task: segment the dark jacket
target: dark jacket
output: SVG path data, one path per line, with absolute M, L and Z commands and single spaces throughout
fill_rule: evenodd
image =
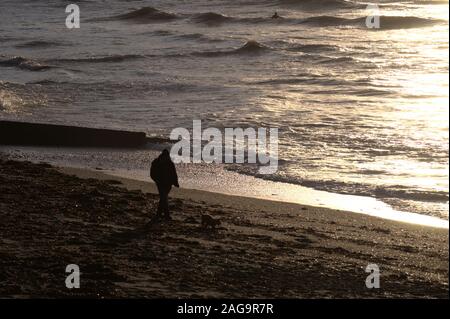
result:
M 169 152 L 165 150 L 161 155 L 152 162 L 151 166 L 150 175 L 154 182 L 157 184 L 163 185 L 169 187 L 173 186 L 179 187 L 177 174 L 175 166 L 170 157 Z

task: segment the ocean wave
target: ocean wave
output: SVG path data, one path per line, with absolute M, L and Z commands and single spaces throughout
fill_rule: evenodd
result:
M 269 16 L 265 17 L 234 17 L 214 12 L 208 12 L 204 13 L 198 14 L 192 17 L 191 20 L 196 23 L 203 24 L 210 26 L 219 26 L 226 23 L 241 24 L 247 24 L 251 25 L 272 23 L 281 24 L 294 24 L 300 21 L 294 18 L 285 18 L 273 19 Z
M 63 45 L 61 43 L 52 41 L 36 40 L 32 41 L 30 41 L 19 44 L 14 47 L 19 48 L 45 48 Z
M 194 53 L 194 55 L 209 57 L 223 56 L 226 55 L 253 55 L 260 54 L 266 52 L 270 50 L 270 48 L 256 41 L 251 40 L 247 42 L 242 46 L 238 48 L 231 50 L 216 51 L 212 51 L 200 52 Z
M 330 26 L 351 25 L 355 25 L 361 22 L 359 18 L 355 19 L 351 19 L 339 17 L 331 16 L 311 16 L 313 17 L 305 18 L 298 23 L 303 24 L 308 24 L 320 26 Z
M 6 36 L 0 36 L 0 42 L 4 42 L 17 40 L 18 39 Z
M 315 85 L 319 84 L 323 86 L 332 86 L 330 87 L 338 86 L 342 86 L 346 85 L 352 87 L 365 85 L 366 84 L 361 84 L 354 81 L 350 81 L 339 78 L 327 76 L 319 76 L 311 74 L 300 74 L 295 77 L 281 78 L 276 78 L 253 82 L 249 82 L 250 84 L 263 85 L 295 85 L 302 84 Z M 304 125 L 307 126 L 306 122 Z
M 422 18 L 411 16 L 380 16 L 380 29 L 399 29 L 416 28 L 444 23 L 445 21 L 437 19 L 432 19 Z M 367 28 L 366 23 L 366 17 L 356 18 L 351 19 L 347 18 L 331 16 L 315 16 L 306 18 L 299 22 L 301 24 L 308 24 L 316 26 L 324 27 L 331 26 L 350 26 Z
M 350 8 L 354 9 L 359 8 L 363 8 L 366 6 L 360 3 L 351 1 L 343 0 L 278 0 L 279 4 L 306 10 L 318 10 L 322 11 L 324 8 L 329 9 L 343 9 Z
M 381 29 L 400 29 L 415 28 L 440 24 L 446 23 L 444 20 L 427 18 L 423 18 L 411 16 L 380 16 L 380 25 Z M 366 19 L 361 19 L 364 20 Z
M 351 64 L 357 64 L 361 67 L 367 69 L 373 69 L 377 68 L 377 65 L 370 61 L 361 60 L 350 56 L 336 56 L 330 55 L 332 56 L 326 55 L 331 51 L 324 50 L 324 52 L 313 52 L 312 48 L 311 51 L 306 50 L 303 55 L 301 55 L 302 60 L 306 61 L 307 60 L 314 64 L 323 65 L 328 65 L 345 66 Z M 295 52 L 301 52 L 300 46 Z
M 215 24 L 219 24 L 227 22 L 234 20 L 234 18 L 218 13 L 212 12 L 206 12 L 208 13 L 204 13 L 198 14 L 191 18 L 193 22 L 207 24 L 211 25 Z
M 218 42 L 222 42 L 226 40 L 219 38 L 212 38 L 207 35 L 203 33 L 179 33 L 174 31 L 166 30 L 155 30 L 157 31 L 145 32 L 144 32 L 140 34 L 146 36 L 148 35 L 152 36 L 169 37 L 174 39 L 191 40 L 195 40 L 203 42 L 211 42 L 209 43 Z
M 35 84 L 40 85 L 59 85 L 64 84 L 69 82 L 60 81 L 56 81 L 47 79 L 44 79 L 42 80 L 35 81 L 26 83 L 31 85 Z
M 145 32 L 141 34 L 143 35 L 147 35 L 149 34 L 159 36 L 171 36 L 175 33 L 169 30 L 156 30 L 151 32 Z
M 347 18 L 336 16 L 323 15 L 304 18 L 296 18 L 282 17 L 278 19 L 273 19 L 269 16 L 265 17 L 234 17 L 215 12 L 208 12 L 191 15 L 189 14 L 178 14 L 162 11 L 152 7 L 144 7 L 124 14 L 116 15 L 111 17 L 92 19 L 87 21 L 107 21 L 116 20 L 129 21 L 137 23 L 147 23 L 173 20 L 178 18 L 189 19 L 192 23 L 204 24 L 208 26 L 219 26 L 226 23 L 243 24 L 249 24 L 253 25 L 274 23 L 279 24 L 306 24 L 319 27 L 340 26 L 367 28 L 366 23 L 366 17 L 351 18 Z M 396 29 L 424 27 L 447 22 L 443 20 L 410 16 L 380 16 L 380 29 Z M 358 7 L 362 4 L 344 0 L 279 0 L 284 3 L 320 9 L 338 7 Z
M 138 59 L 145 58 L 145 56 L 139 55 L 109 55 L 111 56 L 89 57 L 83 58 L 61 59 L 53 59 L 47 60 L 56 63 L 60 62 L 79 63 L 116 63 L 121 62 Z
M 200 33 L 189 33 L 185 34 L 182 34 L 172 35 L 173 38 L 179 39 L 196 40 L 198 41 L 212 43 L 222 42 L 225 40 L 218 38 L 211 38 L 204 34 Z
M 357 96 L 364 97 L 385 96 L 395 94 L 392 92 L 387 90 L 373 89 L 374 88 L 358 89 L 347 88 L 343 87 L 345 88 L 340 88 L 329 90 L 315 90 L 307 92 L 308 94 L 317 95 L 340 95 Z
M 120 20 L 133 22 L 138 23 L 150 23 L 156 21 L 158 22 L 163 21 L 167 21 L 177 19 L 178 17 L 176 14 L 162 11 L 152 7 L 144 7 L 124 14 L 116 15 L 111 17 L 101 18 L 90 20 L 93 21 L 103 21 Z
M 300 25 L 305 24 L 318 27 L 337 27 L 341 26 L 344 27 L 367 28 L 366 23 L 366 17 L 351 18 L 347 18 L 336 16 L 330 16 L 326 15 L 318 16 L 313 16 L 305 18 L 286 18 L 272 19 L 269 17 L 264 17 L 242 18 L 227 16 L 219 13 L 209 12 L 194 16 L 192 19 L 195 23 L 201 23 L 210 26 L 219 26 L 226 23 L 241 24 L 248 24 L 252 25 L 273 23 L 291 25 Z M 444 20 L 428 18 L 423 18 L 412 16 L 380 16 L 380 30 L 416 28 L 417 28 L 446 23 Z M 379 29 L 371 29 L 375 30 Z
M 191 19 L 196 23 L 201 23 L 210 26 L 219 26 L 224 23 L 245 24 L 257 25 L 258 24 L 266 24 L 271 23 L 293 25 L 299 24 L 297 25 L 305 24 L 318 27 L 328 27 L 332 26 L 337 27 L 352 27 L 367 28 L 366 23 L 366 17 L 352 18 L 347 18 L 336 16 L 330 16 L 326 15 L 318 16 L 313 16 L 305 18 L 288 18 L 272 19 L 269 17 L 262 17 L 242 18 L 227 16 L 219 13 L 211 12 L 196 15 Z M 380 30 L 398 29 L 417 28 L 446 23 L 446 21 L 437 19 L 414 17 L 416 16 L 380 16 Z
M 288 78 L 286 79 L 271 79 L 260 81 L 254 82 L 251 84 L 262 85 L 294 85 L 299 84 L 308 83 L 312 80 L 308 78 Z
M 248 54 L 249 53 L 251 54 L 256 53 L 260 53 L 268 50 L 270 49 L 266 46 L 256 41 L 248 41 L 246 44 L 239 48 L 234 51 L 234 52 L 239 54 L 240 53 Z
M 321 52 L 326 52 L 339 51 L 339 47 L 338 46 L 322 44 L 303 44 L 301 45 L 295 45 L 290 47 L 286 49 L 287 51 L 298 52 L 312 53 Z
M 86 96 L 93 92 L 97 95 L 102 95 L 106 97 L 116 96 L 120 96 L 121 98 L 143 96 L 157 92 L 164 92 L 168 94 L 180 93 L 185 92 L 204 91 L 215 86 L 207 85 L 199 85 L 193 83 L 166 79 L 159 81 L 121 81 L 79 82 L 61 81 L 50 78 L 25 83 L 27 88 L 40 89 L 45 92 L 61 92 L 61 90 L 77 94 L 74 95 L 83 94 Z
M 15 57 L 11 57 L 4 59 L 0 60 L 0 66 L 7 67 L 14 67 L 25 70 L 32 71 L 41 71 L 46 70 L 52 68 L 48 65 L 46 65 L 34 60 L 25 58 L 20 56 L 13 56 Z
M 352 63 L 356 61 L 357 60 L 351 57 L 326 57 L 328 58 L 323 58 L 320 62 L 319 60 L 319 64 L 337 64 Z

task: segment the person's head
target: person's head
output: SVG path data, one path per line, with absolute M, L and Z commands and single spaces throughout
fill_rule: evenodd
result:
M 164 149 L 161 154 L 161 157 L 168 158 L 170 158 L 170 154 L 168 150 L 166 149 Z

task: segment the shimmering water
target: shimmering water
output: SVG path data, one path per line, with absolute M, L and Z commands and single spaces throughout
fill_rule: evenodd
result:
M 65 7 L 70 1 L 2 0 L 0 4 L 0 119 L 10 119 L 145 131 L 150 135 L 166 136 L 175 127 L 191 127 L 193 119 L 203 119 L 204 126 L 227 127 L 271 126 L 280 128 L 280 171 L 274 175 L 260 177 L 338 193 L 376 197 L 397 209 L 448 219 L 449 104 L 448 91 L 448 1 L 371 1 L 317 0 L 222 0 L 110 1 L 92 0 L 76 1 L 81 10 L 81 29 L 68 31 L 65 26 Z M 369 30 L 364 25 L 367 3 L 379 3 L 382 17 L 380 30 Z M 255 175 L 252 166 L 232 166 L 232 170 L 245 174 Z M 269 19 L 276 10 L 283 19 Z

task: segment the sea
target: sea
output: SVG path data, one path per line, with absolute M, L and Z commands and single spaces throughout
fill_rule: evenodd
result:
M 279 166 L 276 174 L 260 175 L 253 165 L 223 165 L 220 169 L 231 176 L 242 176 L 242 182 L 227 191 L 241 194 L 254 179 L 266 185 L 298 186 L 318 191 L 373 199 L 394 210 L 449 220 L 449 1 L 429 1 L 279 0 L 165 0 L 145 1 L 123 0 L 0 0 L 0 120 L 9 120 L 82 126 L 146 132 L 150 136 L 167 138 L 174 128 L 191 128 L 194 120 L 201 120 L 203 127 L 228 128 L 279 128 Z M 80 12 L 80 28 L 66 28 L 66 6 L 76 3 Z M 108 157 L 109 168 L 122 168 L 124 158 L 112 152 Z M 144 170 L 146 152 L 139 152 L 139 167 Z M 379 21 L 378 28 L 369 28 L 366 21 Z M 28 150 L 38 156 L 55 154 Z M 73 151 L 79 159 L 85 153 Z M 280 18 L 271 18 L 276 12 Z

